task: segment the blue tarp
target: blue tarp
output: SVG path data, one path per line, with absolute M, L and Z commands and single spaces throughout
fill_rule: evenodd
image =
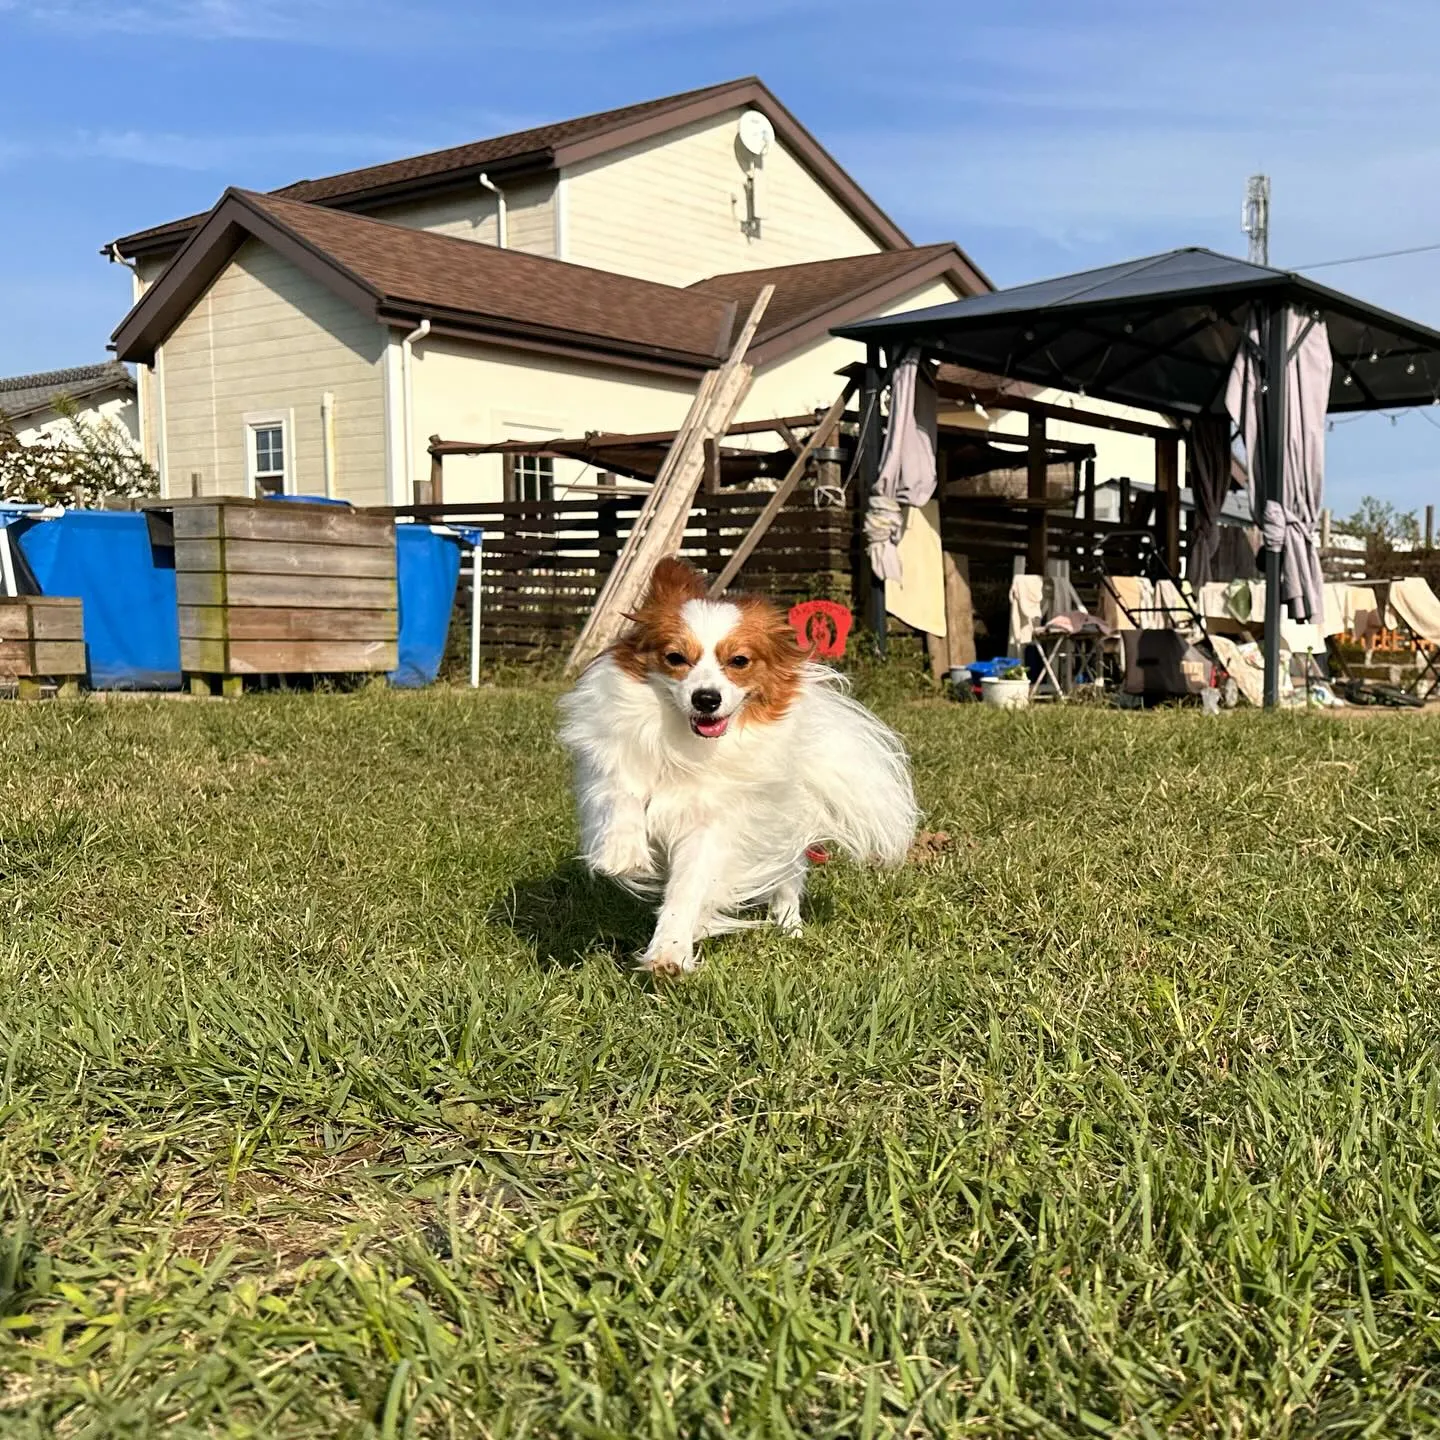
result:
M 68 511 L 48 520 L 37 513 L 0 508 L 0 526 L 9 526 L 17 555 L 41 594 L 82 598 L 89 666 L 88 683 L 95 689 L 177 689 L 182 683 L 173 549 L 152 546 L 146 515 L 132 512 Z M 398 668 L 387 677 L 398 687 L 419 687 L 435 682 L 443 659 L 460 566 L 461 540 L 418 524 L 396 526 L 399 625 Z M 313 501 L 321 497 L 293 497 Z
M 152 549 L 146 516 L 140 513 L 74 510 L 48 520 L 20 517 L 11 531 L 42 595 L 77 596 L 82 600 L 89 668 L 88 683 L 95 689 L 176 689 L 181 683 L 178 617 L 173 551 Z
M 434 683 L 444 655 L 460 565 L 460 544 L 454 537 L 438 534 L 426 525 L 412 524 L 396 526 L 399 627 L 398 668 L 388 674 L 391 684 L 412 689 Z

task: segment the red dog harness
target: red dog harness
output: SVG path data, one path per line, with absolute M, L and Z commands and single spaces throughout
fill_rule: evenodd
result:
M 828 863 L 829 857 L 828 851 L 823 845 L 812 845 L 805 850 L 805 856 L 812 864 L 821 865 Z

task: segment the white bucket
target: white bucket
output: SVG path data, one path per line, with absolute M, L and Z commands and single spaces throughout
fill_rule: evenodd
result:
M 1028 707 L 1030 692 L 1030 681 L 1026 678 L 982 677 L 981 681 L 983 702 L 988 705 L 1004 709 L 1021 709 Z

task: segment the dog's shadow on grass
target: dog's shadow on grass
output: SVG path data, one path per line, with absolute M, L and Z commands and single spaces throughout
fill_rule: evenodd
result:
M 596 953 L 609 953 L 620 967 L 630 968 L 648 940 L 654 922 L 653 911 L 644 902 L 612 882 L 591 876 L 579 860 L 569 860 L 545 873 L 520 878 L 496 899 L 491 910 L 491 921 L 512 931 L 520 941 L 533 949 L 537 962 L 545 967 L 574 967 Z
M 608 954 L 621 969 L 631 969 L 650 938 L 655 922 L 654 907 L 611 881 L 592 876 L 578 860 L 569 860 L 544 873 L 521 878 L 496 897 L 489 912 L 490 922 L 508 929 L 534 953 L 537 963 L 546 968 L 574 968 L 595 954 Z M 835 904 L 826 886 L 812 887 L 805 904 L 806 925 L 825 922 L 835 916 Z M 763 925 L 757 933 L 772 938 L 778 933 Z M 759 921 L 763 911 L 747 912 Z

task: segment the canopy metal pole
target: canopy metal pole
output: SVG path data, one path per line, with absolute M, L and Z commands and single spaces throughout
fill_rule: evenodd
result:
M 867 349 L 860 405 L 861 422 L 860 509 L 862 524 L 868 498 L 878 482 L 882 449 L 882 426 L 880 412 L 880 395 L 882 382 L 879 346 L 869 345 Z M 887 650 L 887 621 L 885 581 L 874 574 L 869 562 L 868 549 L 862 540 L 862 573 L 867 577 L 868 585 L 862 592 L 866 605 L 866 620 L 880 655 L 884 657 Z
M 1261 515 L 1255 518 L 1263 529 L 1265 508 L 1270 502 L 1282 503 L 1286 421 L 1287 311 L 1282 304 L 1268 309 L 1263 343 L 1265 352 L 1262 443 L 1259 492 L 1261 500 Z M 1266 709 L 1277 706 L 1280 691 L 1282 551 L 1264 548 L 1265 614 L 1263 701 Z

